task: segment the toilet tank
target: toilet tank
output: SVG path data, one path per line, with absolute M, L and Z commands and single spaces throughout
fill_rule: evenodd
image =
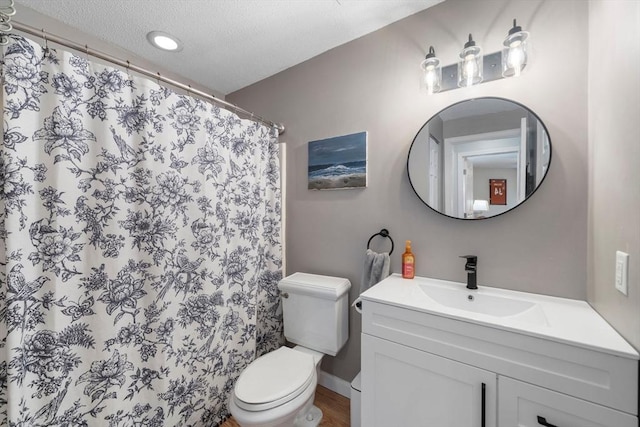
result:
M 278 287 L 281 293 L 283 305 L 284 335 L 288 341 L 329 355 L 335 356 L 348 340 L 348 292 L 351 285 L 349 279 L 304 273 L 295 273 L 286 277 L 279 282 Z

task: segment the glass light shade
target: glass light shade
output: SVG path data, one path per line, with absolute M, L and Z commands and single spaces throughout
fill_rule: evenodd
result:
M 421 67 L 423 71 L 423 84 L 426 90 L 429 95 L 439 92 L 441 89 L 442 73 L 442 69 L 440 65 L 440 60 L 435 57 L 428 57 L 421 63 Z
M 483 57 L 481 53 L 481 48 L 478 46 L 470 46 L 463 49 L 460 54 L 460 60 L 458 63 L 458 87 L 466 87 L 481 83 L 483 79 L 482 75 L 483 65 Z
M 529 33 L 524 31 L 517 31 L 508 35 L 503 43 L 504 46 L 502 52 L 502 73 L 503 77 L 519 77 L 527 63 L 528 56 L 527 52 L 528 48 L 528 41 Z

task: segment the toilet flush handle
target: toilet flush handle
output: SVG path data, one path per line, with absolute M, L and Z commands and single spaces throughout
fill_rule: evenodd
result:
M 288 298 L 289 296 L 290 295 L 286 292 L 282 292 L 281 295 L 283 298 Z

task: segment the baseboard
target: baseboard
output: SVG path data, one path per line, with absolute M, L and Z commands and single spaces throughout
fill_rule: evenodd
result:
M 320 371 L 320 375 L 318 379 L 318 384 L 323 386 L 330 390 L 343 396 L 350 399 L 350 395 L 351 389 L 350 382 L 344 380 L 338 377 L 323 371 Z

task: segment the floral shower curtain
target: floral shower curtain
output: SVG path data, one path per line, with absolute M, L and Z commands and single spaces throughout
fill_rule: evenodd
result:
M 0 424 L 12 426 L 214 426 L 227 416 L 226 401 L 239 372 L 255 357 L 282 344 L 282 326 L 277 284 L 281 276 L 280 207 L 277 132 L 198 99 L 172 92 L 149 81 L 66 52 L 49 49 L 22 37 L 13 37 L 5 50 L 3 68 L 4 141 L 0 154 Z

